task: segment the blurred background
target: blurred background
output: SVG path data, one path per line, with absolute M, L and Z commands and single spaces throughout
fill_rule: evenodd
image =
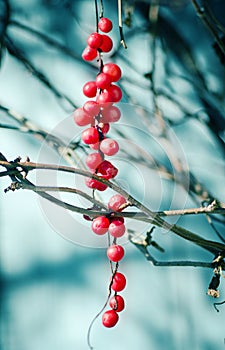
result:
M 120 122 L 112 126 L 110 133 L 120 141 L 121 151 L 114 161 L 119 170 L 118 183 L 154 211 L 199 206 L 205 198 L 202 191 L 194 191 L 191 187 L 193 179 L 218 200 L 225 201 L 224 131 L 225 127 L 224 98 L 224 57 L 214 37 L 198 16 L 191 1 L 130 1 L 124 1 L 124 32 L 128 49 L 124 49 L 120 44 L 116 2 L 104 1 L 104 15 L 112 20 L 114 25 L 112 33 L 114 47 L 111 53 L 104 55 L 104 62 L 112 61 L 119 64 L 123 72 L 121 83 L 124 98 L 120 104 L 122 117 Z M 30 191 L 3 192 L 10 184 L 10 179 L 2 177 L 0 184 L 0 349 L 5 350 L 76 349 L 83 350 L 88 348 L 86 338 L 89 325 L 106 300 L 110 269 L 105 250 L 106 242 L 91 234 L 90 225 L 80 217 L 43 200 Z M 1 29 L 0 110 L 0 150 L 8 160 L 29 156 L 32 161 L 56 164 L 66 164 L 66 159 L 58 147 L 50 147 L 51 134 L 63 141 L 65 146 L 79 144 L 81 129 L 73 123 L 72 112 L 86 101 L 81 91 L 84 83 L 95 78 L 98 64 L 83 62 L 81 57 L 88 35 L 95 30 L 95 1 L 19 0 L 4 1 L 0 3 Z M 113 329 L 104 329 L 99 318 L 93 326 L 91 340 L 95 350 L 135 349 L 202 350 L 225 349 L 225 310 L 222 306 L 218 314 L 213 307 L 213 301 L 206 293 L 213 272 L 208 269 L 188 267 L 153 267 L 126 237 L 122 242 L 127 252 L 119 270 L 127 275 L 128 284 L 124 292 L 126 308 L 121 315 L 119 324 Z M 152 254 L 161 261 L 186 260 L 211 261 L 214 256 L 168 232 L 156 229 L 154 239 L 167 251 L 163 254 L 151 247 Z M 220 241 L 205 217 L 187 216 L 171 220 L 208 239 Z M 29 179 L 39 184 L 72 186 L 84 189 L 82 179 L 66 175 L 36 172 L 29 175 Z M 224 37 L 224 1 L 201 1 L 222 42 Z M 128 220 L 126 225 L 140 234 L 145 234 L 149 226 Z M 178 157 L 185 171 L 183 187 L 178 184 L 179 176 L 173 162 Z M 73 150 L 82 160 L 70 159 L 70 165 L 81 166 L 85 154 L 81 146 Z M 87 201 L 62 195 L 62 200 L 70 200 L 74 203 L 87 208 Z M 225 237 L 224 222 L 213 222 L 221 237 Z M 163 122 L 155 117 L 157 107 L 162 111 Z M 225 297 L 223 279 L 220 286 L 221 302 Z M 105 202 L 113 192 L 109 189 L 101 197 Z M 162 132 L 165 125 L 167 130 L 166 142 Z M 22 120 L 20 116 L 26 117 L 29 122 Z

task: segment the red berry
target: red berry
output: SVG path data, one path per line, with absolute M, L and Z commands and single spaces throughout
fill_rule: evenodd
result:
M 120 218 L 115 218 L 113 219 L 112 219 L 110 224 L 109 227 L 109 231 L 110 235 L 116 238 L 118 238 L 123 236 L 126 230 L 125 225 L 121 222 Z
M 106 311 L 102 316 L 102 323 L 105 327 L 110 328 L 115 326 L 119 319 L 119 317 L 117 313 L 113 310 L 108 310 L 110 311 Z
M 97 172 L 103 175 L 104 178 L 108 179 L 108 180 L 113 178 L 117 175 L 118 171 L 118 169 L 112 165 L 109 161 L 105 160 L 104 161 L 100 163 L 97 169 Z
M 99 181 L 96 180 L 91 178 L 87 178 L 85 181 L 86 186 L 92 189 L 98 190 L 101 191 L 105 191 L 107 189 L 107 185 L 104 184 Z
M 113 63 L 108 63 L 104 65 L 102 71 L 107 74 L 111 77 L 111 81 L 113 82 L 117 82 L 121 77 L 121 70 L 119 66 Z
M 91 82 L 87 82 L 83 87 L 83 94 L 87 97 L 91 98 L 96 96 L 97 90 L 96 82 L 94 81 L 89 81 Z
M 99 141 L 99 134 L 97 129 L 93 127 L 92 127 L 85 129 L 82 134 L 82 141 L 86 144 L 93 144 Z
M 101 235 L 105 234 L 108 230 L 108 228 L 110 223 L 109 219 L 103 216 L 98 216 L 100 217 L 95 218 L 92 223 L 92 231 L 97 234 L 100 235 Z
M 108 106 L 102 110 L 103 121 L 106 122 L 111 123 L 116 122 L 120 119 L 121 115 L 121 113 L 119 109 L 115 106 Z
M 98 96 L 97 101 L 101 106 L 106 106 L 110 105 L 114 102 L 113 95 L 107 90 L 105 90 Z
M 109 304 L 111 308 L 117 312 L 121 312 L 125 307 L 125 303 L 123 297 L 119 295 L 114 295 L 116 296 L 113 296 L 110 300 Z
M 111 219 L 111 222 L 117 221 L 121 223 L 122 224 L 124 224 L 124 217 L 120 216 L 122 217 L 114 217 L 114 215 Z
M 96 84 L 97 88 L 102 89 L 108 89 L 110 86 L 111 82 L 111 78 L 108 74 L 104 73 L 101 73 L 97 75 L 96 80 Z
M 101 46 L 99 47 L 101 50 L 102 51 L 108 53 L 106 52 L 110 52 L 113 46 L 113 43 L 111 39 L 108 35 L 102 35 L 102 40 L 103 38 Z
M 88 46 L 83 50 L 82 57 L 85 61 L 91 61 L 97 57 L 97 50 L 92 48 Z
M 113 26 L 112 21 L 107 18 L 102 17 L 102 19 L 101 17 L 98 23 L 98 26 L 99 30 L 100 30 L 105 33 L 107 33 L 111 31 Z
M 101 45 L 103 40 L 102 35 L 96 32 L 95 32 L 91 34 L 90 34 L 87 40 L 88 45 L 93 49 L 98 49 Z
M 85 103 L 83 107 L 84 111 L 85 111 L 93 117 L 98 115 L 100 111 L 100 106 L 97 102 L 93 101 L 89 101 L 85 102 Z
M 116 154 L 119 150 L 119 146 L 117 142 L 117 141 L 114 140 L 109 138 L 107 138 L 103 140 L 102 141 L 100 144 L 100 149 L 104 154 L 108 156 L 112 156 Z
M 110 261 L 117 262 L 121 260 L 124 256 L 124 248 L 120 245 L 113 245 L 109 247 L 108 247 L 107 251 L 107 255 Z
M 115 292 L 119 292 L 123 290 L 125 288 L 126 284 L 126 280 L 125 276 L 122 273 L 116 272 L 113 278 L 112 288 Z
M 101 155 L 99 154 L 101 153 L 92 153 L 87 156 L 85 161 L 87 166 L 92 170 L 95 170 L 103 161 L 103 159 Z
M 100 122 L 98 125 L 101 130 L 101 131 L 104 135 L 107 134 L 110 128 L 110 127 L 109 123 L 106 123 L 104 124 Z
M 99 150 L 100 144 L 100 142 L 96 142 L 98 143 L 90 144 L 89 147 L 93 150 Z
M 85 126 L 92 123 L 93 119 L 90 114 L 88 114 L 83 108 L 79 108 L 74 111 L 73 115 L 75 123 L 79 126 Z
M 120 194 L 115 194 L 117 195 L 112 196 L 109 201 L 108 204 L 108 208 L 114 211 L 118 211 L 120 207 L 121 206 L 126 203 L 126 199 Z
M 122 96 L 122 91 L 120 87 L 116 85 L 112 84 L 107 90 L 112 96 L 113 98 L 113 102 L 119 102 L 121 100 Z

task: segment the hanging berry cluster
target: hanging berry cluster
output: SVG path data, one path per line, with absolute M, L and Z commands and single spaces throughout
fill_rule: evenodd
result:
M 121 114 L 119 108 L 113 105 L 121 100 L 122 94 L 120 87 L 115 84 L 121 77 L 121 68 L 116 64 L 111 62 L 104 64 L 102 58 L 103 54 L 111 51 L 113 43 L 110 37 L 106 34 L 100 34 L 99 31 L 103 33 L 109 33 L 112 29 L 112 22 L 107 18 L 102 17 L 98 22 L 98 31 L 90 34 L 87 40 L 87 45 L 82 54 L 82 58 L 86 61 L 90 61 L 97 59 L 99 66 L 99 71 L 96 77 L 95 81 L 89 81 L 83 87 L 83 94 L 88 98 L 95 98 L 85 102 L 82 108 L 78 108 L 74 113 L 74 121 L 79 126 L 88 126 L 82 133 L 82 141 L 94 151 L 87 156 L 85 161 L 87 166 L 91 172 L 107 180 L 114 179 L 119 170 L 106 158 L 113 156 L 120 150 L 117 141 L 107 136 L 110 128 L 110 124 L 119 121 Z M 122 296 L 117 293 L 122 291 L 126 285 L 126 278 L 122 273 L 118 272 L 119 262 L 124 256 L 124 248 L 117 244 L 117 239 L 123 236 L 125 232 L 124 218 L 120 216 L 116 216 L 116 212 L 120 212 L 126 205 L 126 200 L 121 194 L 117 194 L 109 198 L 108 207 L 111 214 L 95 217 L 92 221 L 91 227 L 93 232 L 98 235 L 103 235 L 108 232 L 110 242 L 107 251 L 107 256 L 111 264 L 112 274 L 109 286 L 109 294 L 108 299 L 110 310 L 103 313 L 102 320 L 102 324 L 106 327 L 111 327 L 115 326 L 119 318 L 118 313 L 124 309 L 124 300 Z M 93 178 L 87 178 L 85 181 L 87 187 L 94 190 L 103 191 L 107 190 L 107 185 Z M 111 291 L 114 291 L 114 295 L 110 299 Z

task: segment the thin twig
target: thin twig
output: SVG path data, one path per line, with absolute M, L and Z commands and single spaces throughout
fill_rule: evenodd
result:
M 59 186 L 60 187 L 52 186 L 42 186 L 30 185 L 23 183 L 17 183 L 12 185 L 13 190 L 15 189 L 19 189 L 30 190 L 37 193 L 40 192 L 59 192 L 76 194 L 83 197 L 100 208 L 105 209 L 103 210 L 108 210 L 107 206 L 102 203 L 86 193 L 80 190 L 74 188 Z M 6 190 L 10 190 L 11 189 L 10 187 Z M 1 177 L 1 172 L 0 175 Z
M 157 213 L 161 216 L 176 216 L 188 215 L 207 214 L 220 214 L 225 215 L 225 204 L 223 203 L 220 204 L 215 201 L 212 202 L 212 203 L 205 207 L 196 208 L 180 209 L 174 210 L 164 211 Z

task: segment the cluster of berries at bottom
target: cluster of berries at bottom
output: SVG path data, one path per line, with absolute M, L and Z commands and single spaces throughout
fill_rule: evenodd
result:
M 88 99 L 96 98 L 93 100 L 89 100 L 84 103 L 83 107 L 76 109 L 73 115 L 75 123 L 79 126 L 88 126 L 82 133 L 82 142 L 95 151 L 87 156 L 85 161 L 87 166 L 92 173 L 104 179 L 109 180 L 116 177 L 118 170 L 110 161 L 104 158 L 114 156 L 119 150 L 119 146 L 117 141 L 107 136 L 110 128 L 110 124 L 119 121 L 121 114 L 119 108 L 113 105 L 121 100 L 122 94 L 120 87 L 115 84 L 121 77 L 121 68 L 116 64 L 111 62 L 104 64 L 102 58 L 103 53 L 110 52 L 113 46 L 113 42 L 109 36 L 98 32 L 91 33 L 87 40 L 87 45 L 82 54 L 82 58 L 86 61 L 91 61 L 97 58 L 100 68 L 95 80 L 87 82 L 83 87 L 83 93 Z M 118 194 L 111 197 L 108 203 L 108 207 L 112 214 L 107 216 L 102 215 L 94 218 L 91 225 L 93 232 L 98 235 L 103 235 L 107 233 L 113 238 L 113 244 L 108 247 L 107 255 L 112 265 L 115 262 L 116 266 L 113 271 L 110 283 L 110 292 L 112 289 L 115 293 L 109 302 L 111 310 L 105 312 L 102 317 L 102 322 L 105 327 L 113 327 L 117 323 L 119 318 L 118 313 L 124 309 L 124 299 L 117 293 L 123 290 L 126 285 L 126 279 L 124 275 L 118 271 L 118 264 L 124 255 L 124 248 L 116 243 L 117 238 L 122 237 L 125 233 L 124 217 L 120 216 L 116 216 L 116 212 L 120 212 L 126 200 L 122 195 Z M 107 190 L 107 185 L 93 178 L 86 178 L 85 181 L 87 187 L 94 190 L 103 191 Z M 98 28 L 101 32 L 106 33 L 110 32 L 113 26 L 111 21 L 107 18 L 101 17 L 98 23 Z M 86 215 L 84 219 L 90 219 Z
M 119 319 L 118 311 L 119 313 L 124 309 L 125 305 L 123 297 L 117 293 L 123 291 L 126 285 L 126 278 L 123 273 L 118 272 L 118 264 L 123 258 L 125 253 L 124 248 L 120 245 L 116 244 L 116 240 L 124 235 L 125 231 L 124 218 L 122 217 L 116 216 L 116 212 L 118 213 L 122 210 L 123 206 L 126 202 L 126 200 L 121 194 L 116 194 L 110 198 L 108 204 L 108 208 L 112 211 L 113 215 L 108 218 L 103 216 L 100 216 L 94 219 L 92 223 L 92 230 L 97 234 L 103 234 L 107 232 L 114 238 L 114 243 L 108 247 L 107 252 L 107 256 L 111 263 L 116 263 L 116 267 L 112 276 L 110 283 L 110 290 L 112 289 L 115 293 L 113 297 L 109 300 L 109 305 L 112 309 L 105 312 L 102 317 L 102 324 L 106 327 L 110 328 L 115 326 Z

